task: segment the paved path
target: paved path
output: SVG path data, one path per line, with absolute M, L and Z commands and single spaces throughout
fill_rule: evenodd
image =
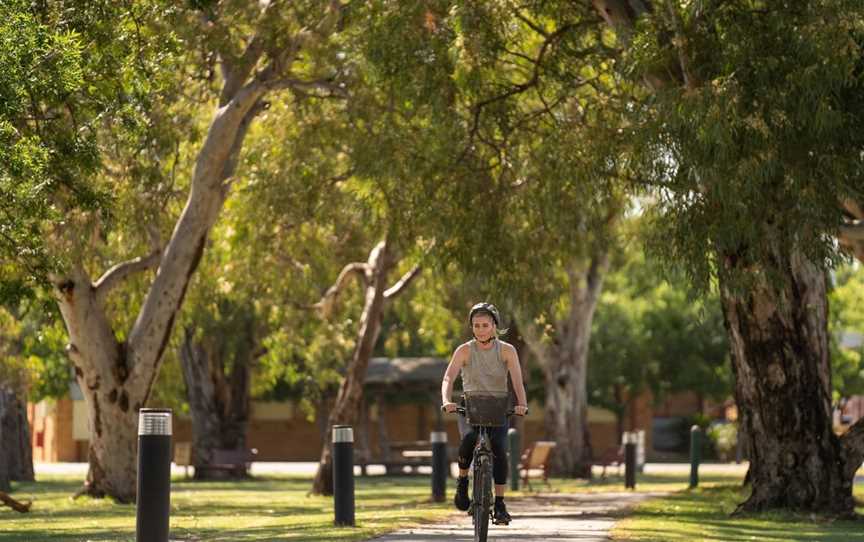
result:
M 317 472 L 318 462 L 252 462 L 251 475 L 307 475 L 312 476 Z M 84 476 L 87 471 L 88 463 L 35 463 L 34 467 L 37 475 L 44 474 L 63 474 Z M 689 475 L 690 463 L 647 463 L 644 468 L 644 474 L 662 474 Z M 747 464 L 721 464 L 703 463 L 700 468 L 700 474 L 723 474 L 744 476 L 747 469 Z M 371 465 L 368 472 L 373 475 L 384 474 L 384 465 Z M 172 465 L 172 474 L 184 474 L 184 468 Z M 431 474 L 431 467 L 421 467 L 420 472 L 426 474 Z M 454 478 L 458 470 L 454 462 L 452 468 Z M 595 475 L 600 476 L 600 468 L 595 466 Z M 355 467 L 355 472 L 358 476 L 360 472 L 359 467 Z M 859 472 L 859 476 L 864 476 L 864 467 Z
M 507 527 L 490 525 L 489 540 L 547 541 L 552 542 L 574 541 L 583 542 L 600 542 L 609 540 L 608 533 L 613 525 L 628 509 L 641 500 L 662 495 L 661 493 L 620 493 L 547 494 L 508 500 L 508 508 L 514 521 Z M 463 513 L 452 515 L 445 523 L 436 524 L 408 529 L 373 539 L 376 542 L 416 542 L 473 541 L 473 528 L 470 517 Z

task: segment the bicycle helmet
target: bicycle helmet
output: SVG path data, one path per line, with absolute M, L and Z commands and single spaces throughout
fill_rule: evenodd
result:
M 470 310 L 468 319 L 471 326 L 473 317 L 475 314 L 486 314 L 492 317 L 496 327 L 500 327 L 500 316 L 498 310 L 493 304 L 485 302 L 481 302 L 474 305 Z

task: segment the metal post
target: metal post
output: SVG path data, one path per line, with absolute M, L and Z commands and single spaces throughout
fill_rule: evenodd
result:
M 699 481 L 698 472 L 701 455 L 701 431 L 698 425 L 692 425 L 691 430 L 690 455 L 691 466 L 690 477 L 690 488 L 694 488 L 698 486 Z
M 441 502 L 445 501 L 446 496 L 446 482 L 449 472 L 449 463 L 447 455 L 447 433 L 442 431 L 440 432 L 432 432 L 430 438 L 432 446 L 432 498 L 433 502 Z
M 636 485 L 636 442 L 635 433 L 629 432 L 624 433 L 625 461 L 625 488 L 635 489 Z
M 353 430 L 350 426 L 336 425 L 333 429 L 333 478 L 335 522 L 335 526 L 355 526 L 354 485 L 353 466 Z
M 138 441 L 136 542 L 168 542 L 169 530 L 171 458 L 172 414 L 171 409 L 155 409 L 143 408 L 139 410 Z
M 510 477 L 510 489 L 514 491 L 519 490 L 519 480 L 520 482 L 519 471 L 520 453 L 521 449 L 520 444 L 520 436 L 518 430 L 515 428 L 509 428 L 508 433 L 509 463 Z

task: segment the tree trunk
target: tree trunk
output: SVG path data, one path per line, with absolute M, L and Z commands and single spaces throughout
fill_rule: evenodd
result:
M 553 470 L 556 474 L 573 477 L 590 477 L 591 448 L 587 436 L 587 364 L 592 321 L 608 265 L 608 255 L 604 252 L 596 255 L 587 267 L 580 269 L 575 261 L 569 270 L 570 292 L 570 308 L 567 318 L 555 324 L 556 339 L 549 345 L 544 344 L 535 333 L 525 333 L 526 341 L 535 353 L 543 368 L 546 388 L 545 420 L 550 436 L 557 444 L 553 457 Z
M 0 386 L 0 443 L 5 443 L 9 436 L 4 421 L 8 413 L 12 408 L 10 401 L 10 394 L 4 386 Z M 6 456 L 7 454 L 5 448 L 0 448 L 0 492 L 7 492 L 11 490 L 10 478 L 10 466 Z
M 226 379 L 226 348 L 208 346 L 221 339 L 216 337 L 209 341 L 195 341 L 193 330 L 186 328 L 180 356 L 192 420 L 193 448 L 196 479 L 225 478 L 226 471 L 206 468 L 212 463 L 213 449 L 245 449 L 250 407 L 250 375 L 256 343 L 253 329 L 251 325 L 236 331 L 243 334 L 243 344 L 233 357 L 230 374 Z
M 133 502 L 136 492 L 137 412 L 148 400 L 178 311 L 182 303 L 190 279 L 200 261 L 209 232 L 215 222 L 227 194 L 226 180 L 232 175 L 246 131 L 256 113 L 263 88 L 247 87 L 238 92 L 228 105 L 220 109 L 212 122 L 195 167 L 189 198 L 161 259 L 155 278 L 126 342 L 119 343 L 105 313 L 104 302 L 109 291 L 120 279 L 114 277 L 127 271 L 123 265 L 113 268 L 94 284 L 80 264 L 64 277 L 55 277 L 55 294 L 70 340 L 67 351 L 74 366 L 77 380 L 85 397 L 90 425 L 89 469 L 82 493 L 98 497 L 111 496 L 121 502 Z
M 11 387 L 0 385 L 0 444 L 0 467 L 5 473 L 6 478 L 15 481 L 34 481 L 34 476 L 32 453 L 32 446 L 25 402 L 22 395 Z M 0 472 L 0 484 L 4 475 Z
M 331 449 L 332 449 L 332 426 L 337 425 L 355 425 L 360 408 L 368 364 L 380 331 L 385 304 L 386 281 L 393 264 L 387 241 L 378 244 L 370 254 L 367 271 L 367 281 L 364 306 L 361 317 L 356 346 L 345 377 L 340 386 L 335 405 L 331 411 L 326 436 L 312 490 L 313 494 L 332 495 L 333 489 Z
M 781 274 L 782 283 L 770 284 L 762 275 L 754 279 L 756 284 L 742 293 L 731 290 L 721 272 L 721 295 L 726 327 L 729 333 L 736 384 L 735 393 L 740 415 L 741 435 L 748 440 L 752 494 L 739 506 L 738 511 L 758 511 L 775 508 L 846 515 L 853 515 L 852 481 L 864 453 L 853 448 L 858 445 L 852 430 L 845 445 L 832 431 L 830 364 L 827 331 L 826 275 L 819 267 L 799 254 L 792 254 L 784 247 L 775 247 L 775 270 Z M 725 258 L 725 271 L 734 271 L 735 258 Z

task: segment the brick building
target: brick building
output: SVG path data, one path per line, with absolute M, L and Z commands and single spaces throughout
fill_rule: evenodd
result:
M 445 358 L 374 358 L 370 364 L 365 390 L 366 399 L 355 432 L 355 450 L 371 459 L 381 458 L 391 443 L 428 440 L 431 431 L 442 429 L 447 432 L 449 443 L 459 442 L 455 416 L 442 415 L 439 408 L 440 381 L 447 363 Z M 294 402 L 253 402 L 247 437 L 249 447 L 258 449 L 258 461 L 317 461 L 322 440 L 319 424 L 309 419 Z M 86 462 L 89 434 L 86 409 L 79 389 L 74 385 L 67 398 L 28 405 L 35 462 Z M 632 400 L 620 424 L 613 412 L 589 406 L 588 420 L 592 446 L 597 455 L 619 444 L 621 430 L 645 430 L 647 459 L 658 458 L 652 447 L 652 428 L 656 421 L 688 416 L 705 408 L 694 394 L 680 394 L 654 407 L 649 395 L 641 395 Z M 532 403 L 523 427 L 523 444 L 546 438 L 542 404 Z M 174 442 L 191 441 L 191 424 L 189 419 L 181 416 L 174 419 Z

